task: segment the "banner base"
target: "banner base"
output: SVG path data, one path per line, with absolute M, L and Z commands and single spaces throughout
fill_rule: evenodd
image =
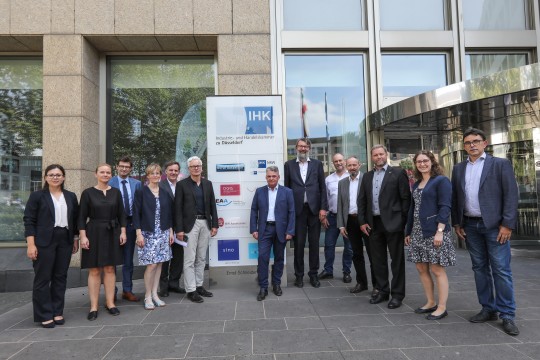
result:
M 259 287 L 257 279 L 257 265 L 251 266 L 237 266 L 215 267 L 209 267 L 209 284 L 210 288 L 244 288 L 249 287 L 257 290 Z M 281 287 L 287 287 L 287 265 L 285 265 L 281 282 Z M 271 275 L 269 272 L 269 290 L 271 290 Z

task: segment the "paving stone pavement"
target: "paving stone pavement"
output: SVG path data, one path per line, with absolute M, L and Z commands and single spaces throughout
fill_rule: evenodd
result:
M 204 304 L 193 304 L 182 295 L 174 294 L 164 299 L 168 306 L 150 311 L 144 310 L 142 303 L 116 302 L 122 314 L 113 318 L 101 307 L 97 321 L 86 321 L 89 304 L 86 288 L 69 289 L 66 295 L 65 325 L 45 330 L 32 321 L 31 293 L 0 293 L 0 359 L 86 359 L 172 359 L 259 360 L 396 359 L 490 359 L 540 359 L 540 251 L 516 251 L 512 260 L 517 306 L 517 321 L 521 334 L 516 337 L 506 335 L 501 328 L 501 321 L 478 324 L 468 323 L 467 318 L 479 310 L 469 257 L 465 250 L 458 250 L 458 266 L 448 268 L 450 285 L 449 316 L 441 321 L 428 321 L 421 315 L 414 314 L 413 309 L 424 304 L 424 295 L 414 265 L 407 262 L 407 295 L 401 308 L 389 310 L 385 303 L 374 305 L 368 304 L 368 292 L 350 294 L 348 290 L 353 284 L 343 284 L 340 272 L 335 272 L 335 279 L 321 281 L 321 288 L 313 289 L 308 282 L 302 290 L 291 285 L 283 290 L 283 296 L 277 297 L 271 293 L 264 302 L 256 302 L 257 286 L 238 288 L 211 288 L 215 297 L 205 299 Z M 134 292 L 143 295 L 143 282 L 137 279 Z M 340 269 L 341 254 L 337 254 L 335 269 Z M 290 279 L 294 277 L 290 265 L 287 271 Z M 321 251 L 321 263 L 325 259 Z

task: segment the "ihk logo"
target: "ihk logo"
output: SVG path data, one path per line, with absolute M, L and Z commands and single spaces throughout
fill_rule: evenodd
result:
M 245 107 L 245 109 L 247 120 L 246 130 L 245 134 L 273 134 L 273 107 Z

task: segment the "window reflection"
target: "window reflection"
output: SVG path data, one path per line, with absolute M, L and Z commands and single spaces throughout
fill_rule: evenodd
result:
M 467 79 L 475 78 L 491 74 L 497 72 L 521 66 L 527 65 L 527 54 L 523 53 L 524 54 L 472 54 L 466 55 L 466 73 Z
M 462 2 L 464 26 L 465 30 L 525 30 L 527 27 L 526 15 L 527 17 L 526 6 L 526 0 L 467 0 Z
M 283 6 L 284 30 L 301 30 L 306 31 L 313 30 L 317 31 L 328 30 L 360 30 L 364 29 L 362 20 L 363 16 L 363 0 L 339 0 L 339 6 L 335 1 L 321 0 L 283 0 Z
M 380 10 L 380 26 L 381 30 L 445 30 L 444 0 L 380 0 L 379 4 Z

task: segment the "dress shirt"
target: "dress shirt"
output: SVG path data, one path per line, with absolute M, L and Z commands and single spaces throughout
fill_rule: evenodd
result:
M 296 160 L 296 161 L 299 165 L 300 172 L 302 180 L 305 184 L 306 181 L 308 168 L 309 165 L 307 164 L 310 162 L 310 158 L 308 156 L 306 160 L 307 161 L 301 162 L 298 157 Z M 307 199 L 307 194 L 308 193 L 304 192 L 304 202 L 305 204 L 308 202 Z
M 357 199 L 358 195 L 359 179 L 358 174 L 355 179 L 352 179 L 352 177 L 349 177 L 349 210 L 348 214 L 350 215 L 357 214 L 358 212 Z
M 346 171 L 339 177 L 336 172 L 332 173 L 331 175 L 327 176 L 325 180 L 326 188 L 329 210 L 332 213 L 337 213 L 338 182 L 342 179 L 349 176 L 348 172 Z
M 173 195 L 175 195 L 176 183 L 174 184 L 167 179 L 167 181 L 172 191 Z
M 275 206 L 277 195 L 279 185 L 275 185 L 277 186 L 273 189 L 272 190 L 269 186 L 268 189 L 269 208 L 268 212 L 267 221 L 275 221 Z
M 131 192 L 130 183 L 128 177 L 125 179 L 124 179 L 119 176 L 116 177 L 118 177 L 119 189 L 122 195 L 123 200 L 126 195 L 127 195 L 128 200 L 130 205 L 130 207 L 129 211 L 126 211 L 127 215 L 132 214 L 133 200 L 131 196 Z M 125 194 L 123 192 L 123 188 L 122 181 L 126 179 L 126 183 L 125 183 L 127 190 L 128 194 Z
M 202 180 L 199 185 L 192 179 L 191 180 L 193 185 L 193 189 L 195 197 L 196 209 L 196 214 L 199 215 L 205 215 L 205 209 L 204 194 Z
M 485 152 L 474 162 L 471 162 L 469 158 L 467 158 L 467 162 L 465 176 L 465 215 L 473 217 L 481 217 L 481 213 L 479 201 L 478 196 L 479 192 L 480 180 L 484 165 L 486 154 L 485 156 Z
M 57 227 L 68 228 L 68 222 L 67 205 L 64 196 L 62 192 L 58 200 L 53 194 L 50 194 L 53 201 L 54 207 L 55 222 L 54 226 Z
M 374 168 L 374 173 L 372 191 L 373 202 L 372 207 L 374 216 L 380 216 L 379 197 L 380 189 L 386 172 L 389 164 L 385 164 L 383 168 L 379 170 Z

